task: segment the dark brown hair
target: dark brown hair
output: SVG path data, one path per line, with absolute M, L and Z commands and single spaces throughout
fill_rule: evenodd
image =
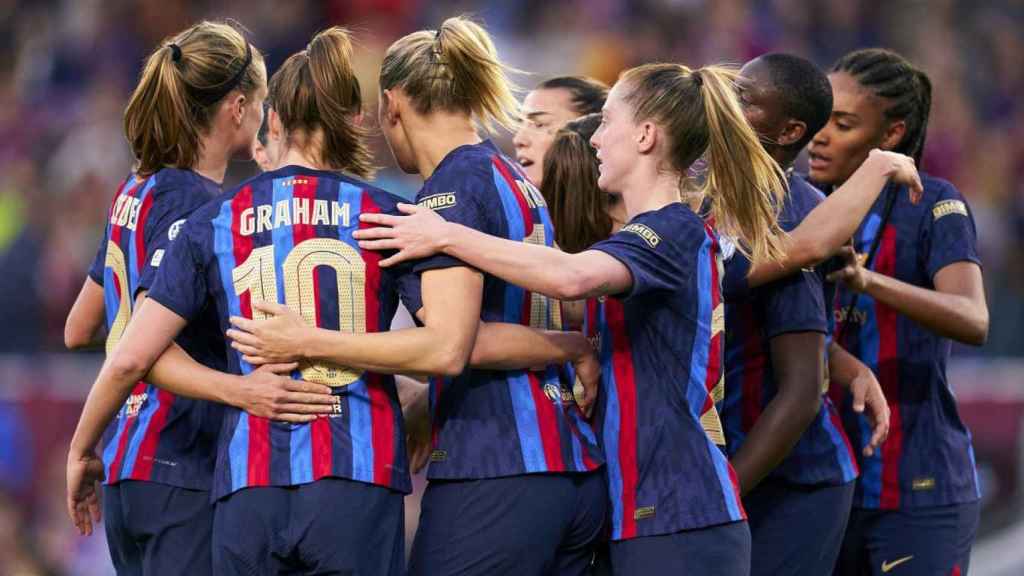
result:
M 304 151 L 317 153 L 321 164 L 330 169 L 344 171 L 365 178 L 373 174 L 372 155 L 365 142 L 367 131 L 355 122 L 362 109 L 361 89 L 352 65 L 352 44 L 349 32 L 342 27 L 333 27 L 320 32 L 311 40 L 306 49 L 290 56 L 272 78 L 269 85 L 268 99 L 271 106 L 280 119 L 290 145 L 304 147 Z
M 598 162 L 590 140 L 600 123 L 600 114 L 591 114 L 568 123 L 559 131 L 545 156 L 542 193 L 548 206 L 555 232 L 555 241 L 561 249 L 570 253 L 580 252 L 611 235 L 612 221 L 608 213 L 609 195 L 598 187 Z
M 581 116 L 594 113 L 600 113 L 608 95 L 609 87 L 600 81 L 584 76 L 562 76 L 549 79 L 538 85 L 536 89 L 563 89 L 570 93 L 570 101 L 575 112 Z
M 163 42 L 149 57 L 124 113 L 124 132 L 138 164 L 136 171 L 144 177 L 165 167 L 190 168 L 197 163 L 201 150 L 200 136 L 208 130 L 215 112 L 225 96 L 237 89 L 248 96 L 265 84 L 266 74 L 262 55 L 250 45 L 238 30 L 228 24 L 203 21 Z

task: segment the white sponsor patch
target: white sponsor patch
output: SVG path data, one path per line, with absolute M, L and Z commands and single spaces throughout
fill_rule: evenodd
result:
M 159 267 L 162 261 L 164 254 L 164 249 L 159 249 L 155 251 L 151 260 L 151 267 Z

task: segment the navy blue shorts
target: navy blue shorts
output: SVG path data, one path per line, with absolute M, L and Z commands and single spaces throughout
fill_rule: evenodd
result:
M 855 481 L 837 486 L 803 486 L 768 478 L 743 498 L 751 533 L 751 576 L 789 575 L 794 576 L 821 576 L 831 574 L 837 560 L 851 509 L 855 487 Z
M 586 574 L 592 559 L 594 546 L 602 534 L 607 505 L 607 495 L 603 471 L 581 474 L 539 474 L 480 480 L 450 481 L 430 481 L 422 499 L 420 521 L 413 545 L 409 574 L 428 576 L 455 574 L 497 576 L 507 574 L 529 576 L 547 574 L 569 576 Z
M 681 575 L 713 574 L 717 576 L 748 576 L 750 572 L 751 537 L 747 522 L 741 521 L 698 529 L 682 531 L 665 535 L 640 537 L 610 542 L 609 554 L 612 573 L 619 576 Z
M 980 510 L 980 501 L 956 505 L 888 511 L 855 508 L 852 512 L 835 574 L 842 576 L 884 575 L 889 576 L 959 576 L 967 574 L 971 547 L 977 530 Z
M 404 573 L 404 518 L 403 495 L 384 487 L 338 478 L 324 478 L 309 484 L 287 487 L 257 487 L 244 489 L 219 500 L 215 506 L 213 538 L 213 566 L 217 576 L 277 574 L 364 575 L 400 575 Z
M 208 491 L 191 490 L 147 481 L 123 481 L 115 485 L 104 487 L 103 496 L 104 525 L 113 564 L 119 576 L 152 575 L 213 575 L 210 544 L 213 522 L 213 509 Z

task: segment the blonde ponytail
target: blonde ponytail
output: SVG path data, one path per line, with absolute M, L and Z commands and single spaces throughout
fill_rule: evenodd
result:
M 508 73 L 514 71 L 499 60 L 495 47 L 487 31 L 480 25 L 463 16 L 446 19 L 437 31 L 418 31 L 399 39 L 388 49 L 382 64 L 380 83 L 382 89 L 401 88 L 412 101 L 420 114 L 427 114 L 435 110 L 467 113 L 487 132 L 494 132 L 496 127 L 511 131 L 516 128 L 521 117 L 519 104 L 515 95 L 516 87 L 508 77 Z
M 766 259 L 780 259 L 783 255 L 782 239 L 784 234 L 778 224 L 778 215 L 787 191 L 785 175 L 779 166 L 763 148 L 755 132 L 746 121 L 735 92 L 736 72 L 724 67 L 710 66 L 694 71 L 679 64 L 648 64 L 625 71 L 620 79 L 630 88 L 625 99 L 632 106 L 636 120 L 652 119 L 665 128 L 670 140 L 668 158 L 673 170 L 679 173 L 681 181 L 697 158 L 706 157 L 708 167 L 702 192 L 710 200 L 711 212 L 717 228 L 739 236 L 739 249 L 756 262 Z

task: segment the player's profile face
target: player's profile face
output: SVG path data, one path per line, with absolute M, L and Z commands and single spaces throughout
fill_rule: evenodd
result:
M 638 155 L 635 145 L 635 135 L 636 125 L 633 119 L 633 111 L 624 98 L 629 88 L 618 82 L 610 92 L 602 111 L 602 122 L 591 139 L 591 143 L 596 149 L 599 162 L 599 172 L 598 185 L 601 189 L 611 193 L 622 193 L 621 185 L 625 176 L 634 165 Z
M 829 77 L 833 93 L 833 111 L 826 126 L 813 138 L 808 149 L 809 159 L 809 177 L 818 183 L 838 186 L 847 180 L 866 159 L 871 149 L 881 146 L 886 130 L 886 120 L 884 116 L 885 103 L 865 88 L 852 76 L 844 72 L 833 72 Z
M 782 131 L 785 127 L 785 119 L 780 101 L 776 90 L 764 65 L 756 58 L 742 67 L 740 71 L 740 75 L 737 81 L 737 93 L 746 119 L 761 138 L 773 142 L 777 141 Z
M 557 131 L 570 121 L 579 116 L 572 105 L 570 91 L 559 88 L 553 89 L 537 89 L 528 93 L 523 102 L 524 121 L 516 132 L 513 141 L 516 151 L 516 159 L 522 167 L 533 184 L 538 187 L 542 185 L 544 157 L 553 142 Z

